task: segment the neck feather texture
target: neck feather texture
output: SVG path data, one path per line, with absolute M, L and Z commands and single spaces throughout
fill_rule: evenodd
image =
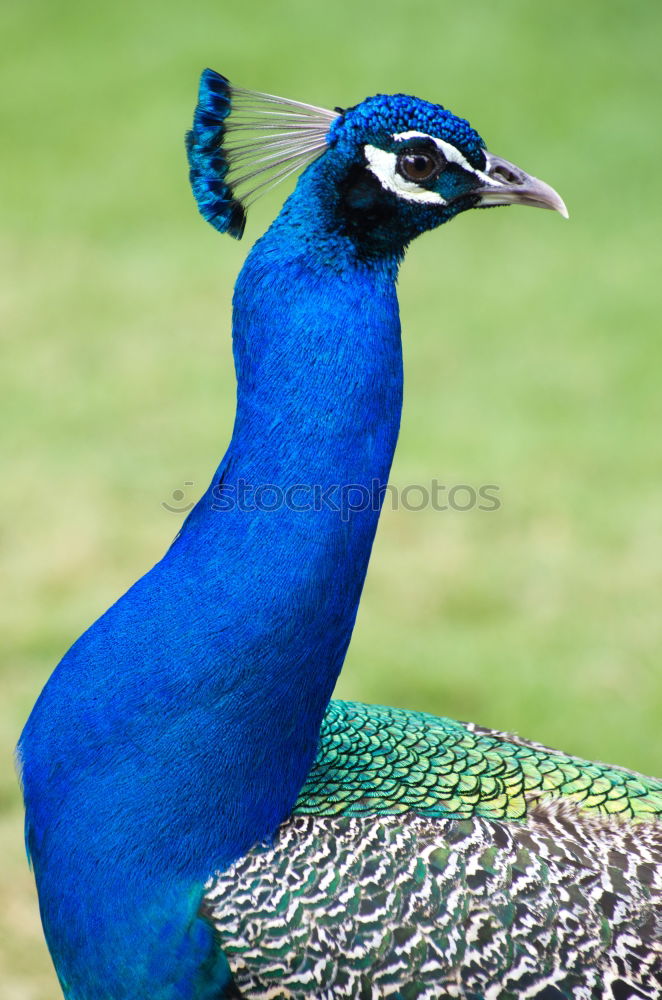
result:
M 246 830 L 236 847 L 243 849 L 255 840 L 255 821 L 268 831 L 288 814 L 314 757 L 321 721 L 344 658 L 355 618 L 398 433 L 402 393 L 400 328 L 391 270 L 360 267 L 342 274 L 309 264 L 309 247 L 275 227 L 253 250 L 236 286 L 234 309 L 234 344 L 238 383 L 237 413 L 231 444 L 206 494 L 194 510 L 169 555 L 173 562 L 193 568 L 197 589 L 205 588 L 219 635 L 225 669 L 219 674 L 212 660 L 209 681 L 222 696 L 231 687 L 231 710 L 218 717 L 219 743 L 228 748 L 235 816 L 238 802 L 246 803 Z M 237 784 L 234 775 L 238 745 L 252 776 L 250 784 Z
M 45 930 L 68 997 L 139 995 L 141 967 L 132 950 L 132 936 L 140 933 L 146 961 L 172 962 L 178 992 L 153 992 L 154 998 L 204 995 L 182 984 L 210 945 L 195 920 L 195 887 L 273 831 L 290 811 L 313 760 L 322 718 L 349 643 L 398 432 L 402 389 L 400 333 L 395 286 L 396 259 L 361 264 L 346 239 L 319 226 L 319 245 L 314 244 L 315 203 L 300 212 L 292 199 L 283 214 L 252 250 L 237 284 L 234 306 L 234 346 L 238 380 L 237 414 L 231 443 L 213 480 L 165 557 L 76 642 L 48 682 L 27 724 L 19 746 L 26 801 L 27 844 L 35 867 Z M 166 909 L 174 940 L 150 938 L 149 926 L 159 926 L 159 907 Z M 122 929 L 113 940 L 95 929 L 116 925 L 119 905 Z M 184 925 L 205 939 L 183 944 L 177 936 Z M 108 993 L 96 992 L 95 968 Z

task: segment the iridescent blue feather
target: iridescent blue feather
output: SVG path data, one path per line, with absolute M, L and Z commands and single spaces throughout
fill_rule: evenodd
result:
M 205 69 L 201 76 L 198 101 L 194 114 L 193 128 L 186 135 L 186 146 L 190 169 L 190 181 L 195 198 L 202 216 L 221 233 L 227 233 L 239 240 L 243 234 L 246 218 L 243 206 L 233 195 L 230 185 L 225 181 L 230 167 L 223 149 L 225 123 L 231 109 L 231 93 L 229 81 L 222 75 L 210 69 Z

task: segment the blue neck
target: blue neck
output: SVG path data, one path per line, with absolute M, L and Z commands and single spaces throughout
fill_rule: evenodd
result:
M 206 996 L 199 969 L 216 982 L 208 965 L 209 929 L 195 918 L 202 882 L 258 841 L 270 836 L 290 811 L 314 758 L 321 720 L 346 653 L 359 600 L 398 433 L 402 391 L 400 332 L 395 285 L 397 255 L 361 263 L 349 238 L 335 231 L 322 171 L 308 171 L 272 229 L 255 245 L 238 280 L 235 297 L 234 344 L 238 383 L 237 415 L 231 444 L 210 487 L 191 514 L 166 556 L 77 641 L 53 674 L 28 721 L 21 740 L 28 844 L 38 883 L 45 931 L 68 997 L 107 996 L 140 996 L 141 975 L 151 976 L 153 1000 Z M 143 956 L 178 978 L 175 993 L 135 962 L 134 935 L 140 934 Z M 277 486 L 285 501 L 274 511 L 274 490 L 237 497 L 244 486 Z
M 230 710 L 209 709 L 219 750 L 228 749 L 224 794 L 232 803 L 237 827 L 223 849 L 236 857 L 289 814 L 314 757 L 322 717 L 344 659 L 354 622 L 398 434 L 402 397 L 401 345 L 393 260 L 376 267 L 340 259 L 341 248 L 353 257 L 353 248 L 324 233 L 324 246 L 310 246 L 311 220 L 297 218 L 301 198 L 296 198 L 253 249 L 237 282 L 234 304 L 234 351 L 238 382 L 237 412 L 232 441 L 206 494 L 195 508 L 166 559 L 190 571 L 221 634 L 197 669 L 222 700 L 232 691 Z M 251 777 L 235 768 L 238 746 Z M 336 266 L 320 265 L 328 251 Z M 306 216 L 315 208 L 304 200 Z

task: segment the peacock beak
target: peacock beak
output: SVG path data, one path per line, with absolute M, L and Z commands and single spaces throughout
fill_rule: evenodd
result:
M 528 174 L 512 163 L 502 158 L 486 152 L 486 167 L 479 175 L 482 183 L 472 192 L 481 196 L 477 207 L 519 204 L 558 211 L 565 219 L 569 217 L 565 204 L 560 196 L 550 185 Z

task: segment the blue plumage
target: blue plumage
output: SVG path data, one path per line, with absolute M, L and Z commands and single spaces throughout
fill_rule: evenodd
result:
M 485 142 L 466 120 L 458 117 L 439 105 L 403 94 L 389 95 L 378 94 L 341 113 L 329 128 L 329 143 L 332 147 L 336 142 L 363 145 L 367 141 L 383 142 L 385 136 L 400 134 L 416 130 L 429 134 L 440 135 L 460 149 L 474 167 L 483 168 L 485 164 Z M 394 148 L 398 142 L 392 142 L 389 148 Z
M 226 954 L 235 939 L 221 933 L 224 889 L 204 889 L 216 872 L 231 880 L 232 864 L 253 865 L 253 851 L 266 851 L 293 812 L 311 808 L 299 799 L 307 777 L 320 771 L 333 817 L 348 788 L 332 749 L 319 748 L 320 730 L 351 635 L 397 438 L 402 398 L 402 362 L 395 278 L 409 240 L 476 205 L 518 203 L 565 210 L 553 189 L 487 152 L 474 129 L 442 108 L 413 98 L 377 96 L 341 114 L 238 90 L 207 69 L 187 144 L 193 191 L 203 216 L 222 232 L 242 236 L 247 202 L 263 185 L 309 163 L 277 220 L 252 249 L 237 282 L 234 299 L 233 343 L 238 385 L 236 420 L 230 445 L 207 490 L 164 557 L 73 645 L 47 683 L 24 729 L 18 749 L 26 806 L 26 839 L 37 882 L 45 934 L 67 1000 L 214 1000 L 239 995 Z M 375 740 L 353 760 L 351 739 L 342 759 L 376 780 L 397 751 Z M 397 768 L 380 815 L 405 813 Z M 424 788 L 426 765 L 405 722 L 403 739 Z M 517 810 L 508 786 L 500 799 L 503 816 L 523 817 L 522 778 Z M 302 980 L 301 995 L 320 995 L 323 983 L 313 976 Z M 315 834 L 328 857 L 331 826 Z M 334 884 L 333 869 L 316 868 L 325 887 Z M 351 822 L 340 830 L 345 843 L 357 842 Z M 337 986 L 325 996 L 366 995 Z M 501 770 L 484 785 L 493 800 Z M 442 777 L 439 813 L 456 816 L 445 803 Z M 658 808 L 646 785 L 644 811 Z M 350 485 L 364 502 L 347 502 Z
M 54 672 L 33 711 L 21 741 L 28 820 L 28 844 L 39 888 L 42 917 L 49 945 L 72 1000 L 96 996 L 102 984 L 113 997 L 148 997 L 135 948 L 158 957 L 168 986 L 162 997 L 203 997 L 191 989 L 190 969 L 200 965 L 200 933 L 188 903 L 192 891 L 200 901 L 205 880 L 272 832 L 291 810 L 315 756 L 320 725 L 350 638 L 379 512 L 368 508 L 343 521 L 334 510 L 218 511 L 218 486 L 315 484 L 325 490 L 339 483 L 386 483 L 397 435 L 401 400 L 400 333 L 392 266 L 348 271 L 342 280 L 343 300 L 339 309 L 337 273 L 311 259 L 310 228 L 324 207 L 309 175 L 307 198 L 296 201 L 250 253 L 235 289 L 233 342 L 239 389 L 233 440 L 211 483 L 164 558 L 79 639 Z M 304 280 L 307 294 L 291 294 Z
M 230 111 L 230 95 L 229 84 L 224 76 L 207 69 L 201 76 L 198 103 L 195 110 L 193 127 L 186 137 L 186 146 L 189 158 L 191 186 L 203 217 L 221 232 L 227 232 L 238 240 L 242 236 L 245 225 L 245 213 L 240 203 L 233 198 L 226 180 L 229 165 L 223 153 L 224 123 Z

